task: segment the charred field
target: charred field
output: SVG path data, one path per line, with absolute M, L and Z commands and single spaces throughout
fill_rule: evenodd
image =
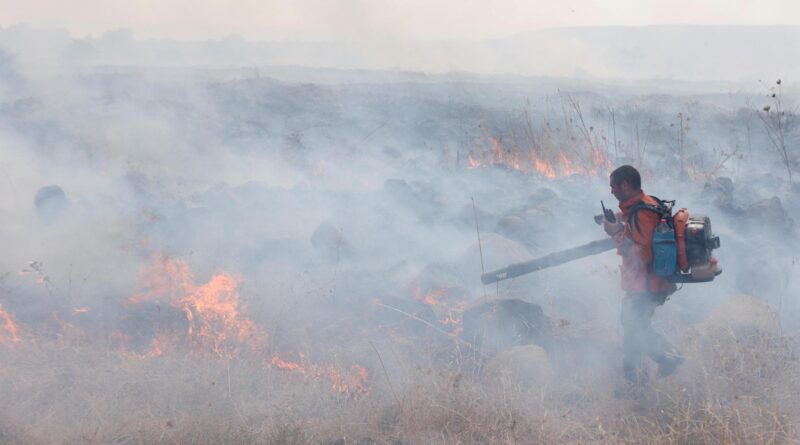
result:
M 516 77 L 310 70 L 300 68 L 242 69 L 123 67 L 73 67 L 54 72 L 30 71 L 7 56 L 0 71 L 0 213 L 4 250 L 0 265 L 0 444 L 319 444 L 638 443 L 779 444 L 800 442 L 798 331 L 800 284 L 796 270 L 800 189 L 796 183 L 800 129 L 794 113 L 798 89 L 789 85 L 747 85 L 735 91 L 684 82 L 633 83 Z M 650 385 L 634 395 L 627 391 L 621 367 L 619 259 L 612 251 L 485 287 L 480 273 L 605 237 L 592 218 L 604 203 L 614 206 L 606 175 L 617 165 L 631 163 L 642 171 L 645 191 L 710 216 L 723 245 L 716 253 L 724 271 L 713 283 L 686 285 L 655 312 L 654 325 L 681 349 L 687 360 L 674 374 L 660 379 L 652 368 Z

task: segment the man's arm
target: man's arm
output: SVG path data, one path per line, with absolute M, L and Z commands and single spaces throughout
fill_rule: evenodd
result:
M 603 227 L 606 233 L 615 241 L 617 248 L 617 253 L 621 255 L 628 249 L 631 243 L 626 234 L 626 227 L 623 222 L 623 216 L 621 212 L 616 213 L 616 222 L 612 223 L 605 219 L 603 221 Z

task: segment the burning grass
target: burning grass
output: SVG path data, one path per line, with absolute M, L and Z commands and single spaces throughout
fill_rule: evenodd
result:
M 272 366 L 264 366 L 262 351 L 242 351 L 236 356 L 197 355 L 191 347 L 175 348 L 161 355 L 143 358 L 111 346 L 108 341 L 69 338 L 61 341 L 23 336 L 20 342 L 6 342 L 0 349 L 0 390 L 6 405 L 0 417 L 2 443 L 37 444 L 98 443 L 233 444 L 258 443 L 291 444 L 355 444 L 359 443 L 426 444 L 530 443 L 776 444 L 797 442 L 800 408 L 794 396 L 799 388 L 796 339 L 772 333 L 708 329 L 701 335 L 687 335 L 682 344 L 689 358 L 677 375 L 653 382 L 652 386 L 635 396 L 625 392 L 618 370 L 602 368 L 535 379 L 485 373 L 481 359 L 450 360 L 434 354 L 433 348 L 420 345 L 397 359 L 416 366 L 404 373 L 392 365 L 365 381 L 370 393 L 339 391 L 323 373 L 331 369 L 302 358 L 296 362 L 271 357 Z M 382 369 L 376 360 L 364 362 L 364 369 Z
M 514 143 L 506 147 L 497 137 L 487 136 L 488 146 L 474 149 L 468 154 L 467 168 L 472 169 L 487 166 L 500 166 L 526 173 L 535 173 L 545 178 L 550 179 L 578 174 L 579 175 L 595 177 L 609 174 L 613 169 L 613 163 L 602 149 L 591 145 L 586 148 L 577 146 L 572 150 L 546 150 L 535 147 L 523 148 Z
M 7 408 L 0 419 L 4 443 L 46 444 L 67 443 L 176 443 L 209 444 L 282 443 L 286 444 L 381 443 L 477 444 L 482 443 L 720 443 L 790 443 L 797 440 L 795 428 L 797 412 L 790 397 L 796 381 L 762 380 L 761 387 L 749 387 L 749 394 L 716 393 L 718 383 L 735 384 L 738 378 L 754 376 L 721 375 L 686 388 L 684 377 L 662 381 L 637 400 L 614 398 L 605 376 L 585 381 L 550 381 L 537 386 L 523 386 L 511 380 L 486 381 L 470 377 L 457 368 L 417 369 L 393 396 L 384 381 L 377 384 L 370 396 L 356 399 L 330 391 L 325 382 L 310 380 L 300 381 L 277 369 L 266 369 L 242 358 L 227 362 L 184 354 L 139 361 L 126 354 L 104 350 L 94 345 L 74 347 L 44 343 L 23 348 L 5 347 L 0 352 L 4 366 L 0 375 L 0 386 Z M 783 397 L 769 397 L 770 387 L 782 382 Z M 775 345 L 773 354 L 789 352 Z
M 430 321 L 416 320 L 426 331 L 371 332 L 369 338 L 349 338 L 350 347 L 329 355 L 322 351 L 282 353 L 267 327 L 251 318 L 235 277 L 221 271 L 204 283 L 198 282 L 185 262 L 158 255 L 142 276 L 142 293 L 125 304 L 129 309 L 159 301 L 176 315 L 153 332 L 142 351 L 128 345 L 136 340 L 122 331 L 90 336 L 81 327 L 61 319 L 59 335 L 44 335 L 15 321 L 13 314 L 3 310 L 0 320 L 0 391 L 6 404 L 0 415 L 0 442 L 26 444 L 235 444 L 258 443 L 291 444 L 438 444 L 529 443 L 778 444 L 799 442 L 800 406 L 793 397 L 800 389 L 797 339 L 783 335 L 769 307 L 751 298 L 732 299 L 728 308 L 689 330 L 679 344 L 688 360 L 678 373 L 665 379 L 654 379 L 647 389 L 627 389 L 618 369 L 607 364 L 619 362 L 619 356 L 604 360 L 580 359 L 591 337 L 556 333 L 552 348 L 561 350 L 549 359 L 543 348 L 528 346 L 505 351 L 505 355 L 529 353 L 529 358 L 504 356 L 502 361 L 494 360 L 489 351 L 477 351 L 434 323 L 447 327 L 463 314 L 464 304 L 444 290 L 418 291 L 407 298 L 448 314 Z M 730 314 L 759 311 L 763 316 L 737 319 Z M 93 311 L 80 307 L 71 317 L 86 317 Z M 410 336 L 403 345 L 395 340 L 398 335 Z

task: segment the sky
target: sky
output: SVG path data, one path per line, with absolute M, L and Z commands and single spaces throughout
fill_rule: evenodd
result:
M 561 27 L 610 26 L 642 26 L 664 24 L 733 25 L 800 25 L 800 2 L 793 0 L 563 0 L 294 0 L 73 0 L 69 2 L 50 0 L 0 0 L 0 26 L 26 24 L 37 27 L 65 28 L 75 37 L 98 36 L 107 31 L 123 28 L 131 29 L 138 38 L 167 38 L 185 40 L 218 39 L 236 35 L 248 40 L 295 40 L 308 41 L 331 40 L 364 41 L 387 40 L 490 39 L 532 30 Z

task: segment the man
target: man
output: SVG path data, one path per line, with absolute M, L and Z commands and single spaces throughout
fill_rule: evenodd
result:
M 643 371 L 644 357 L 648 356 L 656 362 L 661 376 L 669 375 L 684 360 L 665 339 L 651 327 L 651 319 L 657 306 L 661 306 L 676 289 L 675 284 L 653 273 L 652 235 L 661 218 L 656 212 L 641 207 L 636 204 L 658 205 L 657 201 L 643 192 L 641 188 L 641 176 L 635 168 L 629 165 L 623 165 L 612 172 L 610 176 L 611 193 L 617 198 L 621 212 L 616 214 L 616 222 L 604 221 L 604 230 L 616 241 L 618 254 L 622 256 L 621 277 L 622 287 L 626 294 L 622 304 L 623 344 L 623 367 L 626 378 L 633 383 L 641 384 L 646 383 L 646 375 Z

